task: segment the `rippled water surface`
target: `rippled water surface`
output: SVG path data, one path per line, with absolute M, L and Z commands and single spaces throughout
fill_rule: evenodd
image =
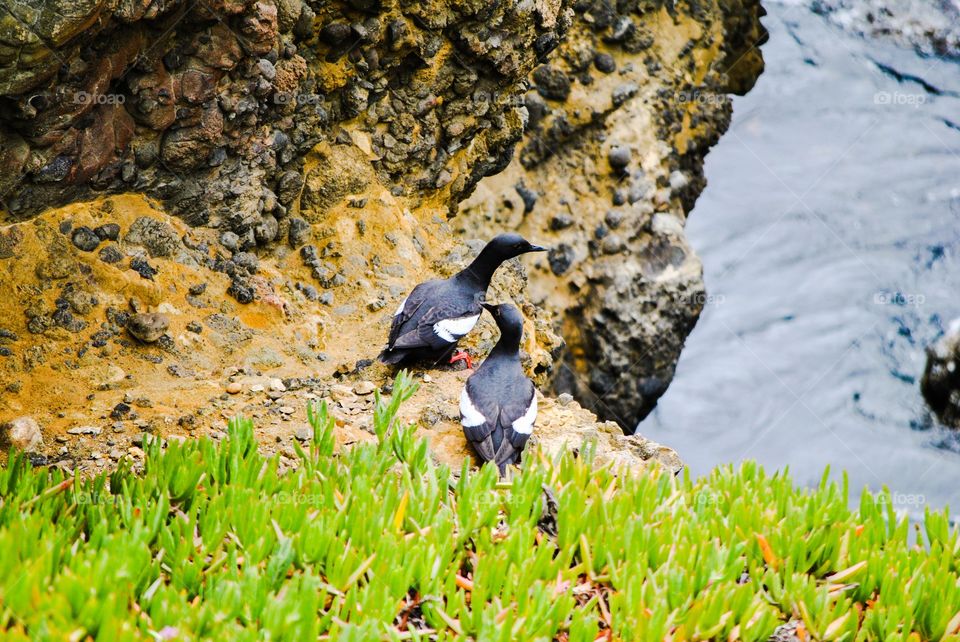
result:
M 688 223 L 689 238 L 703 260 L 710 300 L 681 357 L 676 378 L 656 409 L 639 427 L 641 433 L 675 447 L 695 473 L 706 473 L 714 464 L 752 458 L 771 468 L 789 467 L 798 483 L 816 484 L 826 466 L 849 471 L 852 492 L 889 486 L 900 509 L 919 516 L 925 505 L 960 507 L 960 440 L 930 420 L 919 391 L 925 348 L 960 310 L 960 65 L 842 32 L 801 6 L 771 5 L 764 21 L 772 36 L 763 49 L 767 67 L 753 92 L 734 101 L 734 124 L 707 158 L 708 184 Z

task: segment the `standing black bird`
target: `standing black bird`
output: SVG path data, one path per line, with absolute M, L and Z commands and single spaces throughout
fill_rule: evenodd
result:
M 501 332 L 500 339 L 487 358 L 468 379 L 461 395 L 460 404 L 461 423 L 466 437 L 482 460 L 495 462 L 503 476 L 507 465 L 518 462 L 522 450 L 532 432 L 537 413 L 536 390 L 531 380 L 525 376 L 520 363 L 519 349 L 523 328 L 523 319 L 517 308 L 509 304 L 493 305 L 483 304 L 484 308 L 491 312 Z
M 449 279 L 428 281 L 417 285 L 406 299 L 401 303 L 394 316 L 386 347 L 378 357 L 385 364 L 397 364 L 409 359 L 427 359 L 436 362 L 450 354 L 459 340 L 473 328 L 482 312 L 480 305 L 493 274 L 503 261 L 528 252 L 546 251 L 544 247 L 534 246 L 517 234 L 510 233 L 499 235 L 489 242 L 470 265 Z M 464 352 L 459 352 L 450 359 L 450 364 L 464 358 L 472 369 L 471 358 Z

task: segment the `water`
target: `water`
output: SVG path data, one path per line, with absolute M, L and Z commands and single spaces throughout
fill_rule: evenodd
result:
M 897 508 L 917 517 L 926 507 L 960 506 L 960 438 L 935 424 L 926 410 L 918 387 L 925 361 L 924 350 L 960 311 L 960 65 L 843 32 L 800 5 L 773 4 L 765 21 L 771 40 L 763 48 L 767 68 L 752 92 L 735 100 L 733 125 L 707 159 L 708 186 L 688 221 L 688 235 L 703 261 L 710 300 L 680 359 L 675 379 L 655 411 L 639 426 L 639 432 L 676 448 L 695 474 L 705 473 L 715 464 L 755 458 L 769 469 L 788 467 L 798 483 L 817 484 L 825 467 L 848 471 L 854 498 L 864 488 L 890 487 Z

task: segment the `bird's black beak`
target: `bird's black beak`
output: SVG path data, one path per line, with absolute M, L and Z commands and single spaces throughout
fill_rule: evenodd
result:
M 486 303 L 481 303 L 481 306 L 493 315 L 495 316 L 497 311 L 497 307 L 495 305 Z
M 528 252 L 535 252 L 548 251 L 549 248 L 531 244 L 529 249 Z

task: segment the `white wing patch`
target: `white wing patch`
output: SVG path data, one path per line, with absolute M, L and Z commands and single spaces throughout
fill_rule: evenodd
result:
M 512 426 L 513 430 L 520 434 L 531 435 L 537 415 L 537 397 L 536 392 L 534 392 L 531 403 L 524 415 L 512 422 Z
M 397 316 L 401 314 L 407 301 L 408 296 L 406 297 L 400 302 L 399 306 L 393 316 Z
M 477 410 L 469 396 L 466 385 L 461 392 L 460 404 L 461 422 L 464 427 L 472 427 L 484 424 L 486 419 L 481 412 Z
M 453 342 L 470 332 L 478 321 L 480 315 L 451 319 L 445 319 L 438 322 L 433 325 L 433 330 L 438 336 L 446 341 Z

